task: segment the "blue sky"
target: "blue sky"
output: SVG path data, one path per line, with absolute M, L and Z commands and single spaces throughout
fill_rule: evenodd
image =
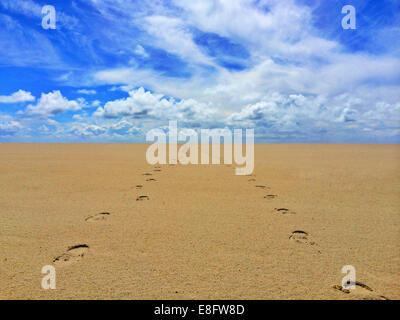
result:
M 286 0 L 257 0 L 148 1 L 76 0 L 72 1 L 0 0 L 0 142 L 142 142 L 148 130 L 167 127 L 169 120 L 178 120 L 179 128 L 255 128 L 256 142 L 367 143 L 400 143 L 400 0 Z M 343 5 L 353 5 L 356 10 L 356 30 L 343 30 L 341 22 Z M 53 5 L 56 10 L 56 30 L 42 28 L 43 5 Z

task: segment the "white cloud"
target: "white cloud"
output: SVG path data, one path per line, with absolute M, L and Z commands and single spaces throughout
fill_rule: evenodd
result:
M 77 91 L 78 93 L 88 95 L 93 95 L 97 93 L 96 90 L 81 89 Z
M 14 66 L 23 67 L 28 66 L 30 67 L 35 66 L 46 67 L 50 66 L 53 68 L 59 67 L 65 64 L 59 56 L 59 52 L 54 46 L 51 40 L 35 26 L 34 28 L 27 27 L 25 24 L 20 23 L 20 21 L 17 17 L 12 15 L 0 14 L 0 28 L 2 31 L 2 36 L 0 39 L 0 58 L 4 66 Z M 27 3 L 31 1 L 23 1 Z
M 15 120 L 12 116 L 0 114 L 0 136 L 12 136 L 19 132 L 19 131 L 23 129 L 23 125 L 19 122 Z
M 51 116 L 68 111 L 74 111 L 82 109 L 84 105 L 83 104 L 84 100 L 74 101 L 76 100 L 68 100 L 67 98 L 63 97 L 60 91 L 56 90 L 47 94 L 42 93 L 41 96 L 36 105 L 28 105 L 25 112 L 28 116 L 29 115 Z
M 79 120 L 77 121 L 83 120 L 83 117 L 79 114 L 75 114 L 71 117 L 75 120 Z
M 71 134 L 75 136 L 86 137 L 84 138 L 99 137 L 108 138 L 113 137 L 117 137 L 119 138 L 124 137 L 128 139 L 142 133 L 141 129 L 132 122 L 125 119 L 123 119 L 115 123 L 111 122 L 101 123 L 96 124 L 80 122 L 81 123 L 73 123 L 70 127 L 65 129 L 67 134 Z
M 34 17 L 38 19 L 42 19 L 43 17 L 42 11 L 43 5 L 39 4 L 32 0 L 26 1 L 28 0 L 2 0 L 0 4 L 7 10 L 15 13 L 24 15 L 30 17 Z M 59 7 L 56 7 L 57 27 L 60 28 L 60 26 L 73 29 L 78 23 L 77 18 L 68 15 L 61 11 Z
M 134 53 L 144 58 L 148 58 L 149 56 L 149 55 L 143 47 L 144 46 L 138 45 L 135 48 Z
M 41 6 L 33 1 L 15 0 L 2 0 L 1 5 L 7 10 L 9 10 L 15 12 L 19 14 L 23 14 L 29 16 L 41 17 L 42 6 Z
M 136 90 L 129 91 L 129 97 L 107 102 L 102 109 L 102 107 L 98 108 L 94 115 L 99 117 L 114 118 L 126 116 L 130 116 L 134 118 L 173 119 L 188 121 L 194 121 L 209 120 L 215 114 L 215 110 L 209 105 L 195 101 L 194 99 L 182 100 L 178 102 L 171 98 L 167 98 L 160 94 L 154 94 L 149 91 L 145 91 L 142 87 Z
M 29 92 L 23 90 L 19 90 L 8 96 L 0 96 L 0 103 L 16 103 L 21 102 L 34 101 L 35 99 L 35 97 Z
M 233 125 L 238 124 L 245 125 L 251 127 L 262 127 L 270 133 L 290 133 L 296 135 L 317 135 L 321 132 L 328 132 L 334 135 L 342 133 L 344 129 L 353 129 L 357 132 L 367 131 L 372 132 L 382 131 L 383 128 L 400 128 L 400 103 L 394 104 L 390 104 L 382 102 L 372 103 L 363 97 L 356 97 L 346 94 L 328 98 L 322 95 L 317 96 L 313 95 L 306 96 L 293 94 L 283 95 L 277 92 L 266 95 L 261 101 L 256 103 L 247 105 L 241 110 L 230 115 L 228 122 Z
M 388 56 L 371 56 L 366 54 L 346 53 L 339 42 L 323 38 L 313 27 L 313 13 L 311 7 L 302 5 L 293 0 L 284 1 L 268 0 L 257 2 L 249 0 L 224 1 L 220 0 L 206 0 L 199 2 L 177 0 L 173 1 L 177 9 L 172 9 L 161 2 L 149 7 L 143 3 L 137 11 L 130 11 L 132 4 L 121 4 L 118 8 L 150 34 L 146 42 L 178 55 L 191 65 L 206 64 L 216 67 L 215 74 L 194 71 L 189 82 L 185 79 L 167 79 L 149 70 L 138 70 L 126 68 L 104 70 L 95 74 L 95 78 L 106 83 L 144 86 L 153 90 L 184 99 L 192 98 L 205 103 L 212 102 L 220 108 L 234 110 L 242 107 L 244 103 L 255 102 L 269 91 L 290 92 L 320 95 L 339 94 L 369 83 L 371 87 L 381 86 L 400 77 L 400 59 Z M 215 65 L 214 61 L 203 54 L 193 40 L 192 28 L 226 37 L 243 45 L 251 54 L 250 60 L 252 68 L 239 72 L 231 72 Z M 95 1 L 96 5 L 110 16 L 114 9 L 111 1 Z
M 169 52 L 176 54 L 183 59 L 187 61 L 213 65 L 212 59 L 203 54 L 196 44 L 194 43 L 192 35 L 189 30 L 188 26 L 179 18 L 157 15 L 153 15 L 145 18 L 143 22 L 143 26 L 148 33 L 152 36 L 157 46 Z
M 107 129 L 103 127 L 98 125 L 90 124 L 86 124 L 82 123 L 84 124 L 77 124 L 73 125 L 69 132 L 75 135 L 80 136 L 86 137 L 91 136 L 97 136 L 105 133 Z
M 91 106 L 96 107 L 97 107 L 102 103 L 98 100 L 95 100 L 91 102 Z

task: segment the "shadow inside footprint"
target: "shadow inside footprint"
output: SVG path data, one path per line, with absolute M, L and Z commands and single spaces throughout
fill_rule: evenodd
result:
M 159 169 L 154 169 L 154 172 L 161 172 L 163 170 Z
M 356 281 L 352 283 L 349 283 L 344 287 L 340 285 L 334 285 L 333 288 L 351 296 L 353 296 L 356 298 L 366 300 L 390 300 L 384 296 L 380 295 L 376 295 L 373 291 L 373 289 L 366 285 L 360 282 Z M 351 289 L 352 286 L 355 286 L 355 288 Z
M 157 180 L 153 178 L 148 178 L 150 179 L 146 179 L 146 181 L 150 182 L 154 181 L 158 181 Z
M 138 197 L 137 196 L 136 201 L 140 201 L 149 200 L 149 197 L 144 195 Z
M 92 222 L 105 220 L 110 214 L 109 212 L 103 212 L 96 214 L 92 216 L 87 217 L 85 220 L 85 221 Z
M 144 173 L 141 175 L 147 176 L 151 176 L 153 174 L 149 173 Z
M 255 187 L 257 188 L 264 189 L 269 188 L 263 185 L 256 185 Z
M 277 196 L 278 195 L 269 194 L 267 195 L 265 195 L 264 198 L 267 199 L 271 200 L 276 198 Z
M 136 185 L 136 187 L 134 188 L 138 189 L 142 189 L 143 187 L 143 185 Z
M 301 230 L 294 230 L 289 237 L 289 239 L 298 243 L 314 245 L 316 243 L 309 240 L 309 233 Z
M 274 212 L 276 213 L 283 214 L 296 214 L 295 212 L 290 210 L 291 209 L 283 208 L 274 208 Z
M 256 179 L 252 178 L 247 181 L 252 182 L 256 181 Z
M 79 244 L 81 245 L 77 245 L 69 247 L 68 251 L 52 260 L 56 267 L 57 266 L 64 266 L 72 264 L 82 259 L 87 252 L 89 248 L 89 246 L 85 244 Z

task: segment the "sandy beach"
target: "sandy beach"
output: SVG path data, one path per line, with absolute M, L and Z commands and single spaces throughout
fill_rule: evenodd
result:
M 238 176 L 234 174 L 235 165 L 150 165 L 145 162 L 147 144 L 2 144 L 0 150 L 0 299 L 400 299 L 400 145 L 353 145 L 255 144 L 255 170 L 251 176 Z M 338 289 L 344 276 L 341 271 L 344 265 L 352 265 L 356 269 L 357 289 L 348 292 Z M 42 290 L 42 267 L 46 265 L 55 265 L 57 289 Z

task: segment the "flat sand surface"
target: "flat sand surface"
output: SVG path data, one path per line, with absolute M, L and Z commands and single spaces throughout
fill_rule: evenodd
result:
M 234 165 L 148 165 L 144 156 L 148 145 L 142 144 L 0 144 L 0 299 L 369 299 L 400 299 L 400 145 L 255 145 L 255 169 L 252 176 L 235 176 Z M 340 272 L 345 265 L 355 266 L 358 286 L 348 293 L 332 287 L 340 284 L 344 275 Z M 56 269 L 56 290 L 43 290 L 41 268 L 52 264 Z

